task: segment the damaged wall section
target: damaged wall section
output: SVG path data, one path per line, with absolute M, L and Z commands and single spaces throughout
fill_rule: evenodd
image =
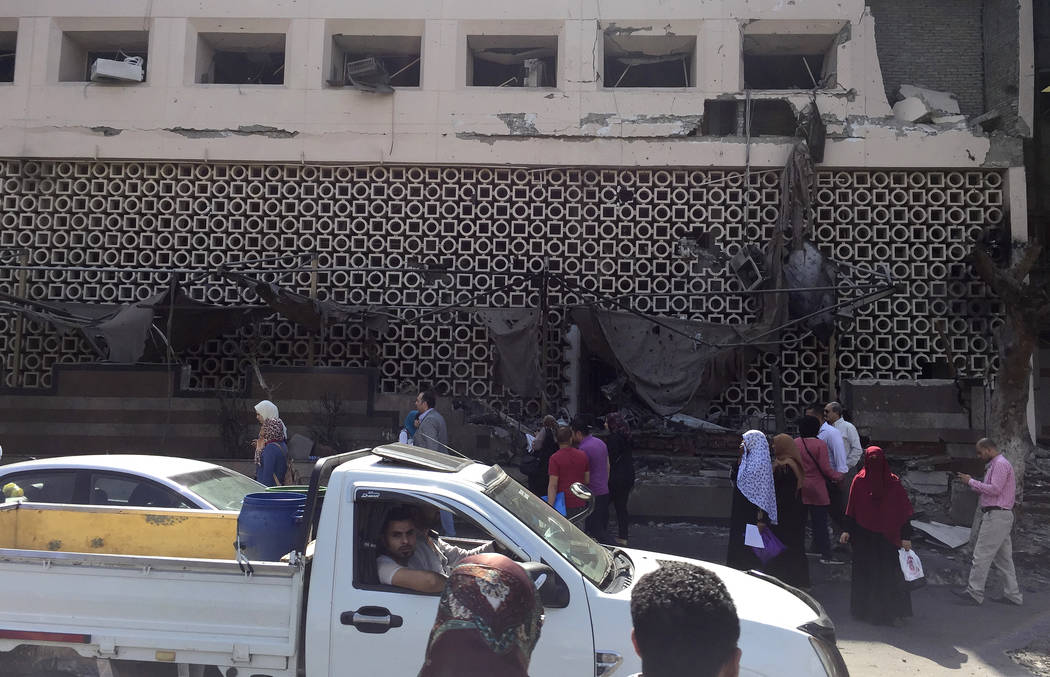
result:
M 982 0 L 867 0 L 875 20 L 877 51 L 888 99 L 892 103 L 901 84 L 921 85 L 932 89 L 952 92 L 957 95 L 962 113 L 970 117 L 984 112 L 984 79 L 982 23 Z

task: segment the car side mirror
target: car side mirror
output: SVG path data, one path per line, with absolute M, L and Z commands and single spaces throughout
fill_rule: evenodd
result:
M 587 503 L 584 510 L 570 518 L 569 521 L 578 526 L 593 512 L 594 508 L 593 494 L 586 485 L 580 482 L 575 482 L 570 487 L 570 492 L 577 498 Z
M 545 608 L 564 608 L 569 605 L 570 597 L 568 586 L 549 565 L 536 562 L 523 562 L 519 564 L 528 573 L 534 584 L 538 584 L 538 591 L 542 603 Z

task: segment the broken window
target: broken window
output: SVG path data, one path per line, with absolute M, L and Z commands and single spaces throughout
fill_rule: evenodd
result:
M 362 89 L 375 90 L 384 86 L 393 87 L 419 87 L 421 82 L 421 36 L 395 36 L 349 35 L 335 34 L 332 40 L 332 76 L 328 82 L 331 86 L 355 86 Z
M 605 87 L 688 87 L 694 84 L 696 49 L 696 37 L 667 35 L 657 36 L 618 33 L 607 29 L 604 42 L 604 65 L 603 82 Z
M 468 61 L 467 86 L 512 87 L 557 87 L 557 56 L 558 36 L 516 36 L 476 35 L 467 37 Z
M 195 82 L 205 84 L 239 84 L 284 85 L 285 47 L 285 35 L 281 33 L 208 33 L 198 33 L 197 58 Z
M 88 81 L 111 82 L 140 82 L 146 80 L 146 65 L 149 37 L 148 31 L 90 30 L 86 31 L 63 31 L 60 50 L 58 80 L 62 82 L 84 82 Z
M 773 100 L 751 100 L 750 125 L 751 136 L 795 136 L 798 131 L 798 122 L 796 113 L 790 103 L 781 99 Z
M 17 32 L 13 31 L 0 31 L 0 82 L 14 82 L 14 77 L 15 59 L 17 36 Z
M 734 100 L 704 100 L 704 114 L 702 124 L 702 134 L 706 136 L 730 136 L 738 134 L 738 102 Z
M 834 65 L 838 34 L 799 34 L 771 32 L 748 32 L 750 25 L 745 30 L 743 38 L 743 60 L 745 89 L 802 89 L 807 90 L 834 86 L 835 82 Z M 755 22 L 763 25 L 776 22 Z

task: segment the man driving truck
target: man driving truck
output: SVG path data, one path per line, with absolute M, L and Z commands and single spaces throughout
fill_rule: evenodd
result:
M 439 523 L 439 510 L 429 505 L 421 507 L 402 505 L 391 509 L 384 520 L 380 546 L 381 554 L 377 558 L 378 579 L 381 583 L 429 593 L 440 593 L 443 589 L 450 570 L 464 557 L 494 550 L 493 542 L 486 543 L 476 548 L 468 550 L 447 543 L 429 528 Z

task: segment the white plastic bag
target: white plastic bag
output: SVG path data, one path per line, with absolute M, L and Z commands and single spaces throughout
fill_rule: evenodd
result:
M 925 584 L 925 578 L 922 564 L 920 559 L 914 550 L 907 550 L 900 548 L 898 552 L 900 564 L 904 578 L 905 584 L 909 589 L 914 589 Z

